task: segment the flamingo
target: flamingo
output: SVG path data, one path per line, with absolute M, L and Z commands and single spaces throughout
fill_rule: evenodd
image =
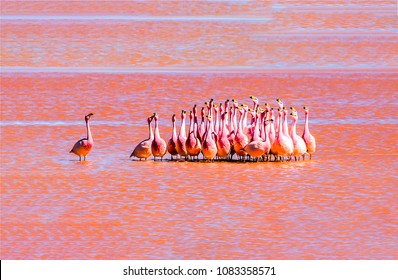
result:
M 152 121 L 154 116 L 153 115 L 147 119 L 149 131 L 149 137 L 140 142 L 135 148 L 131 154 L 130 157 L 136 157 L 140 159 L 145 158 L 145 160 L 152 154 L 151 147 L 154 137 L 152 129 L 151 124 Z
M 188 155 L 194 157 L 194 156 L 198 156 L 201 150 L 201 146 L 200 142 L 197 137 L 197 125 L 195 126 L 194 114 L 191 110 L 190 113 L 190 127 L 188 136 L 186 140 L 186 148 Z M 195 104 L 194 110 L 196 110 L 196 106 Z
M 151 145 L 151 150 L 155 161 L 156 159 L 156 157 L 160 157 L 162 162 L 162 160 L 164 155 L 166 154 L 167 148 L 165 140 L 161 138 L 159 130 L 158 120 L 159 118 L 157 114 L 155 113 L 154 112 L 155 128 L 154 138 Z
M 187 157 L 188 154 L 186 148 L 186 138 L 187 140 L 185 124 L 186 112 L 185 110 L 182 110 L 181 117 L 181 125 L 179 133 L 176 144 L 176 149 L 178 153 L 181 157 Z
M 306 144 L 307 152 L 310 156 L 310 160 L 311 158 L 312 153 L 314 153 L 316 149 L 316 144 L 315 137 L 312 135 L 311 134 L 309 130 L 309 120 L 308 122 L 309 116 L 309 108 L 305 106 L 303 108 L 305 111 L 305 124 L 304 131 L 302 137 L 304 140 Z
M 168 142 L 167 146 L 167 150 L 170 154 L 171 155 L 171 159 L 173 160 L 173 156 L 177 156 L 178 154 L 177 150 L 176 149 L 176 143 L 177 139 L 176 126 L 175 124 L 176 120 L 176 116 L 177 115 L 173 114 L 172 119 L 173 130 L 172 131 L 172 135 Z
M 276 120 L 275 124 L 274 124 L 275 126 L 276 136 L 279 132 L 279 127 L 280 117 L 278 113 Z M 279 110 L 282 110 L 284 106 L 283 105 L 283 101 L 282 103 L 281 98 L 280 100 L 279 98 L 275 100 L 277 101 L 279 108 Z
M 243 157 L 247 154 L 243 149 L 249 142 L 249 140 L 246 134 L 244 133 L 243 132 L 242 123 L 244 118 L 245 110 L 241 107 L 238 108 L 238 109 L 241 115 L 240 116 L 237 132 L 236 132 L 233 145 L 235 152 L 238 156 Z
M 257 113 L 256 117 L 256 121 L 251 142 L 246 145 L 243 149 L 246 152 L 253 158 L 258 161 L 259 157 L 263 156 L 267 151 L 269 145 L 260 138 L 260 118 Z
M 287 122 L 288 116 L 286 107 L 283 107 L 283 117 L 284 115 L 283 124 L 283 133 L 289 143 L 288 145 L 292 148 L 291 151 L 291 153 L 293 153 L 294 145 L 291 136 L 289 134 L 288 126 Z
M 201 112 L 201 123 L 199 127 L 198 128 L 198 137 L 203 143 L 203 140 L 206 128 L 205 125 L 205 109 L 206 108 L 202 107 Z
M 215 134 L 213 130 L 213 126 L 212 117 L 208 115 L 207 118 L 208 120 L 207 127 L 203 143 L 202 149 L 202 153 L 204 157 L 208 160 L 213 160 L 217 153 L 217 149 L 216 140 Z
M 279 113 L 278 112 L 279 122 L 279 132 L 272 146 L 271 147 L 271 152 L 277 156 L 281 157 L 290 155 L 293 151 L 293 147 L 291 142 L 289 142 L 289 139 L 285 136 L 283 132 L 282 121 L 282 115 L 284 114 L 282 110 L 278 109 Z
M 91 150 L 93 146 L 93 139 L 90 128 L 89 121 L 93 113 L 89 113 L 89 114 L 85 116 L 86 127 L 87 131 L 87 138 L 84 138 L 76 142 L 72 149 L 71 149 L 69 153 L 73 153 L 79 156 L 79 161 L 81 161 L 81 157 L 83 156 L 85 161 L 87 155 Z
M 217 138 L 216 147 L 217 145 L 217 156 L 221 158 L 227 158 L 230 153 L 231 148 L 231 144 L 229 140 L 228 139 L 228 133 L 229 135 L 226 125 L 226 121 L 228 113 L 229 112 L 224 112 L 221 116 L 221 132 Z
M 295 111 L 293 107 L 291 107 L 292 111 L 291 115 L 292 117 L 292 121 L 290 133 L 290 137 L 292 138 L 294 148 L 292 154 L 295 158 L 297 161 L 297 157 L 304 156 L 307 150 L 306 145 L 302 137 L 298 136 L 296 132 L 296 124 L 298 120 L 298 115 L 296 109 Z

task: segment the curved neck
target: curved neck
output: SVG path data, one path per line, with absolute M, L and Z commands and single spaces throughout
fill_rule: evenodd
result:
M 194 119 L 190 118 L 190 122 L 189 133 L 192 133 L 193 131 L 193 120 Z
M 305 112 L 305 124 L 304 131 L 307 133 L 309 133 L 309 124 L 308 126 L 309 118 L 309 113 L 307 112 Z
M 88 119 L 86 122 L 87 134 L 87 138 L 89 142 L 93 142 L 93 140 L 90 128 L 89 121 Z
M 156 139 L 160 138 L 159 126 L 158 125 L 158 120 L 155 120 L 155 138 L 158 138 Z
M 288 129 L 287 118 L 287 114 L 286 112 L 282 113 L 284 114 L 283 127 L 283 132 L 285 135 L 286 137 L 288 134 Z
M 252 137 L 252 141 L 256 141 L 260 140 L 259 131 L 259 119 L 257 116 L 256 122 L 253 133 Z
M 176 128 L 175 121 L 173 121 L 173 129 L 172 136 L 175 140 L 177 137 Z
M 240 116 L 239 121 L 237 132 L 240 132 L 240 134 L 243 130 L 243 124 L 242 126 L 244 116 L 244 112 L 242 112 Z
M 179 135 L 182 136 L 186 137 L 185 124 L 185 117 L 182 118 L 182 119 L 180 131 Z
M 289 135 L 293 136 L 296 135 L 296 126 L 297 120 L 294 118 L 293 118 L 291 126 L 291 134 Z
M 149 139 L 153 139 L 154 137 L 152 129 L 151 122 L 148 122 L 149 132 Z
M 234 107 L 233 112 L 233 129 L 235 132 L 236 133 L 238 129 L 237 124 L 237 109 L 238 108 Z
M 282 114 L 278 114 L 279 123 L 278 124 L 278 136 L 281 137 L 279 136 L 283 135 L 282 120 Z

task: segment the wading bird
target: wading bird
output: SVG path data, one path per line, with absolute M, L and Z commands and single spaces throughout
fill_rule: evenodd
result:
M 85 161 L 87 155 L 91 150 L 93 146 L 93 138 L 90 129 L 89 121 L 93 113 L 89 113 L 89 114 L 85 116 L 86 127 L 87 131 L 87 138 L 84 138 L 76 142 L 72 149 L 71 148 L 70 153 L 73 153 L 79 156 L 79 161 L 81 161 L 81 157 L 83 156 Z

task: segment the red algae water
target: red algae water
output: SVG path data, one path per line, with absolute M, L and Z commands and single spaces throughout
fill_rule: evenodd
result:
M 108 2 L 96 1 L 3 1 L 1 8 L 1 28 L 1 259 L 397 259 L 398 229 L 398 140 L 397 136 L 398 48 L 396 1 L 318 1 L 193 1 Z M 317 150 L 311 160 L 287 162 L 153 162 L 152 157 L 145 161 L 130 161 L 129 156 L 137 144 L 148 136 L 146 118 L 155 112 L 159 114 L 160 134 L 167 142 L 171 135 L 171 116 L 192 108 L 195 103 L 200 108 L 212 97 L 219 103 L 235 97 L 240 103 L 250 104 L 250 94 L 277 108 L 276 98 L 281 98 L 287 107 L 294 106 L 299 110 L 298 134 L 302 133 L 304 126 L 303 105 L 310 107 L 310 131 L 317 139 Z M 77 156 L 69 153 L 75 142 L 86 136 L 84 116 L 90 112 L 94 146 L 86 161 L 79 162 Z

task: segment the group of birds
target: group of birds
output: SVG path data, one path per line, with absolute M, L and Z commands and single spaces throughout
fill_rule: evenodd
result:
M 296 128 L 298 117 L 298 112 L 294 107 L 290 107 L 292 119 L 290 129 L 288 127 L 288 111 L 280 99 L 276 100 L 278 105 L 277 112 L 274 117 L 274 109 L 266 102 L 264 108 L 260 108 L 257 97 L 249 96 L 253 103 L 253 109 L 244 104 L 239 105 L 236 100 L 232 98 L 232 106 L 228 106 L 231 101 L 227 100 L 217 106 L 212 98 L 201 110 L 201 123 L 198 122 L 198 110 L 195 104 L 189 114 L 190 122 L 188 134 L 186 132 L 186 111 L 182 110 L 180 129 L 178 135 L 176 129 L 176 115 L 171 116 L 173 128 L 171 137 L 167 143 L 160 135 L 159 126 L 159 115 L 155 113 L 147 119 L 149 136 L 137 145 L 130 156 L 145 160 L 152 155 L 154 159 L 158 158 L 163 159 L 167 152 L 171 155 L 171 160 L 177 159 L 186 160 L 198 160 L 201 153 L 204 159 L 211 161 L 215 159 L 232 160 L 235 154 L 238 160 L 244 161 L 249 160 L 257 161 L 261 160 L 266 161 L 272 160 L 277 161 L 305 158 L 307 154 L 311 157 L 316 149 L 316 141 L 309 129 L 309 108 L 304 106 L 305 120 L 304 133 L 299 137 Z M 70 152 L 79 156 L 79 160 L 85 159 L 93 146 L 93 139 L 90 129 L 89 121 L 93 114 L 89 113 L 85 118 L 87 133 L 87 137 L 76 142 Z M 154 132 L 151 125 L 152 121 L 156 122 Z
M 173 127 L 171 137 L 167 142 L 160 136 L 159 125 L 159 115 L 155 113 L 147 119 L 149 136 L 137 145 L 130 156 L 145 160 L 152 155 L 155 161 L 158 158 L 163 159 L 167 152 L 171 155 L 171 160 L 199 160 L 200 153 L 206 161 L 221 160 L 233 160 L 235 154 L 240 161 L 250 160 L 255 161 L 277 161 L 305 159 L 305 155 L 312 156 L 316 149 L 316 140 L 309 130 L 309 108 L 304 106 L 305 120 L 304 133 L 299 137 L 296 128 L 298 117 L 298 112 L 294 107 L 290 107 L 292 119 L 290 129 L 288 127 L 288 111 L 280 99 L 276 99 L 278 106 L 277 111 L 274 116 L 274 109 L 266 102 L 264 108 L 259 107 L 259 100 L 253 96 L 249 96 L 253 103 L 252 108 L 244 104 L 239 105 L 233 98 L 231 107 L 229 99 L 217 106 L 213 99 L 205 103 L 206 106 L 201 108 L 201 123 L 198 122 L 198 110 L 195 104 L 189 114 L 190 123 L 188 133 L 186 131 L 186 111 L 182 110 L 180 128 L 177 136 L 175 113 L 171 119 Z M 151 125 L 152 121 L 155 122 L 154 133 Z

